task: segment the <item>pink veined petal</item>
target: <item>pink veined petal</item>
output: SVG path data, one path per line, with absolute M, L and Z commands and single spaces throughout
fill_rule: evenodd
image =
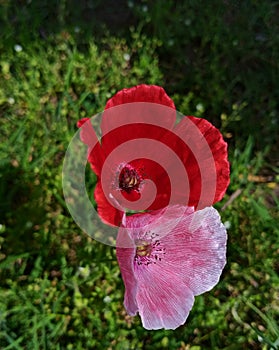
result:
M 194 297 L 193 293 L 183 281 L 177 275 L 172 275 L 171 270 L 167 271 L 162 269 L 159 265 L 151 270 L 149 265 L 135 271 L 136 278 L 138 283 L 136 297 L 137 303 L 144 328 L 149 329 L 175 329 L 181 325 L 184 324 L 194 303 Z
M 193 221 L 188 229 L 193 230 L 191 242 L 188 242 L 189 252 L 189 258 L 183 267 L 187 273 L 187 280 L 186 282 L 194 293 L 194 295 L 198 295 L 210 290 L 218 283 L 222 272 L 226 262 L 226 251 L 227 235 L 225 227 L 222 223 L 218 211 L 211 206 L 200 211 L 195 212 L 193 216 Z M 198 227 L 195 231 L 195 226 Z
M 175 278 L 171 282 L 165 279 L 161 269 L 157 267 L 157 275 L 148 271 L 148 266 L 144 273 L 134 268 L 134 258 L 136 251 L 135 247 L 129 248 L 133 244 L 126 229 L 121 227 L 117 239 L 117 257 L 125 287 L 124 305 L 129 315 L 133 316 L 139 311 L 145 329 L 174 329 L 184 324 L 193 305 L 194 299 L 192 291 Z M 142 216 L 143 221 L 150 222 L 147 214 Z M 128 248 L 118 248 L 124 246 Z M 142 224 L 138 223 L 141 228 Z
M 135 277 L 133 268 L 134 258 L 136 250 L 133 243 L 128 234 L 126 228 L 120 228 L 119 233 L 117 237 L 117 246 L 116 250 L 117 258 L 120 268 L 125 287 L 124 305 L 129 315 L 135 316 L 138 311 L 138 308 L 136 300 L 137 281 Z
M 175 276 L 179 277 L 193 292 L 194 295 L 198 295 L 210 290 L 218 283 L 221 274 L 226 262 L 226 246 L 227 236 L 225 227 L 221 222 L 220 217 L 216 209 L 209 207 L 193 213 L 193 208 L 188 208 L 185 215 L 181 216 L 180 206 L 174 206 L 165 216 L 159 213 L 159 221 L 157 215 L 154 215 L 154 227 L 150 223 L 148 229 L 159 235 L 161 244 L 165 247 L 165 255 L 159 263 L 161 268 L 170 280 Z M 148 267 L 153 271 L 154 265 L 152 264 Z M 177 218 L 174 217 L 176 211 L 178 213 Z M 129 221 L 127 225 L 132 225 Z
M 186 219 L 184 218 L 190 216 L 194 213 L 194 207 L 188 207 L 180 205 L 174 205 L 172 206 L 168 206 L 159 210 L 153 210 L 148 213 L 141 214 L 143 213 L 134 214 L 131 216 L 127 216 L 125 226 L 130 229 L 129 233 L 131 237 L 135 238 L 135 234 L 139 233 L 139 228 L 143 231 L 152 231 L 157 232 L 161 238 L 167 235 L 172 234 L 172 230 L 182 221 Z M 136 228 L 138 230 L 132 230 Z
M 127 233 L 123 227 L 119 232 L 122 236 L 122 242 L 118 240 L 118 244 L 127 244 L 123 239 L 130 236 L 134 241 L 138 238 L 148 239 L 149 234 L 159 241 L 164 253 L 156 251 L 160 258 L 151 260 L 149 264 L 143 263 L 139 264 L 133 260 L 136 250 L 127 252 L 129 248 L 117 248 L 117 255 L 126 288 L 125 306 L 130 313 L 138 308 L 145 329 L 174 329 L 183 324 L 186 320 L 194 302 L 194 296 L 205 292 L 216 286 L 226 262 L 226 243 L 227 237 L 225 228 L 222 224 L 218 212 L 212 207 L 195 212 L 193 207 L 173 206 L 148 214 L 136 214 L 126 218 Z

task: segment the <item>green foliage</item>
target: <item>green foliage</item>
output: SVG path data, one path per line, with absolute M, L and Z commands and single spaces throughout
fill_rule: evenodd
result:
M 1 3 L 0 82 L 0 349 L 183 349 L 278 349 L 279 288 L 278 163 L 274 150 L 278 127 L 276 111 L 278 104 L 278 35 L 276 17 L 276 2 L 240 1 L 188 2 L 156 1 L 129 2 L 129 8 L 122 4 L 123 13 L 131 18 L 133 26 L 129 30 L 113 13 L 114 6 L 109 0 L 106 10 L 100 0 L 90 7 L 87 3 L 46 1 L 6 1 Z M 171 94 L 179 111 L 200 117 L 207 116 L 220 128 L 229 144 L 231 168 L 231 185 L 223 201 L 216 206 L 228 228 L 228 261 L 220 282 L 213 291 L 198 297 L 186 324 L 175 331 L 147 331 L 143 329 L 139 318 L 128 317 L 123 306 L 124 289 L 114 250 L 91 239 L 80 230 L 69 215 L 62 193 L 62 163 L 66 149 L 76 129 L 77 120 L 101 112 L 108 98 L 119 90 L 139 83 L 160 84 Z M 92 190 L 95 178 L 88 173 L 88 191 Z

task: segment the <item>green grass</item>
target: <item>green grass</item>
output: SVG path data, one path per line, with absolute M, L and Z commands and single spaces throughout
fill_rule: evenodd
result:
M 112 2 L 95 2 L 93 7 L 75 2 L 5 2 L 0 2 L 1 39 L 0 44 L 0 198 L 0 349 L 183 349 L 279 349 L 279 276 L 278 253 L 279 249 L 278 208 L 278 105 L 278 6 L 275 1 L 215 2 L 210 6 L 198 1 L 182 2 L 175 7 L 173 1 L 159 2 L 121 2 L 119 18 L 114 15 Z M 206 117 L 219 127 L 228 142 L 231 167 L 231 184 L 223 201 L 216 206 L 228 228 L 228 261 L 220 282 L 212 291 L 197 298 L 186 324 L 175 331 L 147 331 L 143 329 L 139 318 L 128 317 L 123 307 L 124 289 L 114 250 L 89 238 L 73 221 L 64 202 L 62 190 L 62 163 L 67 146 L 76 130 L 76 120 L 101 112 L 108 98 L 119 90 L 141 83 L 162 85 L 175 101 L 178 110 L 183 113 Z M 122 19 L 128 11 L 131 23 L 125 25 Z M 17 53 L 14 45 L 20 45 L 23 49 Z M 233 201 L 228 202 L 233 194 L 238 194 Z

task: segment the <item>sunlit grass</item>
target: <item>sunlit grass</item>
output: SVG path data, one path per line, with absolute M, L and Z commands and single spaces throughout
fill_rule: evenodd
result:
M 214 20 L 214 8 L 202 10 L 212 17 L 209 26 L 209 34 L 199 43 L 197 26 L 189 27 L 186 20 L 197 21 L 196 6 L 192 1 L 186 16 L 176 12 L 169 31 L 160 27 L 160 21 L 164 21 L 171 2 L 162 7 L 147 7 L 148 16 L 144 19 L 141 14 L 147 9 L 135 8 L 135 13 L 140 19 L 136 26 L 121 36 L 97 29 L 95 36 L 80 23 L 80 31 L 73 29 L 77 23 L 68 24 L 72 8 L 66 9 L 62 2 L 57 22 L 53 30 L 44 22 L 43 15 L 32 2 L 14 8 L 14 13 L 7 2 L 1 15 L 3 25 L 0 62 L 0 262 L 0 349 L 6 349 L 188 349 L 278 349 L 279 288 L 278 163 L 274 154 L 277 125 L 274 116 L 277 97 L 275 90 L 264 91 L 251 79 L 245 80 L 245 98 L 241 100 L 237 91 L 224 90 L 224 82 L 231 74 L 229 63 L 241 52 L 246 58 L 256 54 L 262 48 L 248 38 L 243 26 L 237 32 L 240 48 L 231 52 L 232 57 L 226 61 L 226 70 L 220 63 L 229 49 L 228 45 L 223 46 L 224 34 L 228 30 L 223 28 L 219 19 Z M 172 93 L 179 111 L 206 117 L 218 124 L 228 143 L 231 168 L 231 184 L 224 199 L 216 205 L 228 229 L 229 238 L 227 264 L 219 284 L 210 292 L 198 297 L 186 325 L 174 331 L 147 331 L 143 329 L 139 318 L 128 317 L 123 307 L 124 289 L 113 248 L 94 241 L 79 229 L 70 216 L 64 202 L 62 190 L 62 162 L 68 143 L 75 132 L 77 120 L 101 112 L 108 98 L 119 90 L 140 83 L 159 84 Z M 270 35 L 270 23 L 273 19 L 272 7 L 263 12 L 267 5 L 255 5 L 250 21 L 266 22 L 266 35 Z M 187 55 L 191 44 L 198 58 L 193 67 L 196 77 L 189 73 L 190 81 L 187 86 Z M 275 63 L 278 53 L 276 47 L 278 37 L 268 36 L 267 48 L 274 46 L 270 60 Z M 214 51 L 211 55 L 211 74 L 207 74 L 208 65 L 202 66 L 211 42 Z M 22 30 L 18 33 L 10 28 L 11 19 L 17 22 Z M 234 69 L 235 83 L 241 81 L 243 73 Z M 31 29 L 24 21 L 30 17 L 36 17 Z M 257 111 L 265 108 L 259 128 Z M 213 43 L 211 35 L 214 23 L 218 24 Z M 250 98 L 255 93 L 257 106 L 253 106 Z M 43 2 L 45 10 L 54 11 L 47 2 Z M 47 33 L 42 35 L 42 23 L 46 24 Z M 189 34 L 179 25 L 183 22 L 187 26 Z M 202 33 L 206 32 L 206 22 L 202 21 Z M 237 9 L 234 9 L 233 20 L 237 22 Z M 248 41 L 247 49 L 240 39 Z M 172 38 L 175 51 L 170 49 Z M 261 145 L 261 132 L 265 136 Z M 157 17 L 151 16 L 156 9 Z

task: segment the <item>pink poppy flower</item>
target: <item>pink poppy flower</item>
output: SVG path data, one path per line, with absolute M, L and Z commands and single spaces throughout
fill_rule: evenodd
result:
M 139 312 L 144 328 L 149 329 L 174 329 L 185 323 L 194 302 L 194 297 L 212 289 L 218 282 L 226 261 L 226 244 L 227 236 L 225 227 L 221 222 L 218 212 L 212 206 L 195 212 L 193 207 L 172 206 L 152 213 L 137 214 L 126 217 L 126 223 L 119 229 L 116 252 L 125 286 L 125 292 L 124 305 L 129 315 L 135 316 Z
M 179 123 L 176 123 L 176 112 L 174 104 L 163 88 L 156 86 L 141 85 L 121 90 L 107 102 L 100 126 L 101 136 L 100 143 L 88 118 L 84 118 L 77 123 L 81 129 L 81 140 L 88 145 L 88 160 L 97 177 L 97 183 L 94 193 L 99 217 L 107 224 L 120 227 L 125 211 L 134 211 L 138 212 L 162 209 L 168 205 L 178 204 L 192 206 L 196 209 L 202 209 L 222 199 L 229 183 L 229 165 L 227 157 L 227 145 L 219 131 L 205 119 L 188 116 L 181 119 Z

